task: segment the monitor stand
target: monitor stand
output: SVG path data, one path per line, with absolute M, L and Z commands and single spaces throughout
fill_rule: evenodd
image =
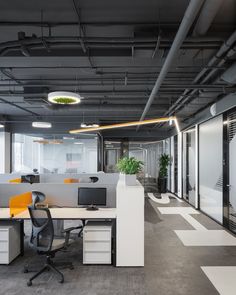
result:
M 89 211 L 95 211 L 100 209 L 95 205 L 90 205 L 85 209 Z

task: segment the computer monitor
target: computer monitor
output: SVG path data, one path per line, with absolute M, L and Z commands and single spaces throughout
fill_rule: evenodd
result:
M 21 178 L 21 182 L 24 183 L 32 183 L 30 184 L 35 183 L 40 183 L 40 175 L 30 174 L 28 175 L 22 175 Z
M 98 207 L 96 206 L 106 206 L 106 188 L 98 188 L 86 187 L 82 187 L 78 189 L 78 205 L 83 207 L 87 207 L 87 210 L 98 210 Z

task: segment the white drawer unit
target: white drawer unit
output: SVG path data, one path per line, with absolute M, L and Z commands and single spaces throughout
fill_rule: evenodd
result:
M 83 264 L 111 264 L 111 254 L 112 232 L 112 227 L 111 222 L 101 222 L 89 221 L 86 225 L 83 230 Z
M 0 264 L 8 264 L 20 254 L 20 232 L 19 225 L 15 224 L 16 225 L 0 225 Z

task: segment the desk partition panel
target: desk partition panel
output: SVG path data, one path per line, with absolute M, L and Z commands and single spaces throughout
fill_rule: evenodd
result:
M 32 196 L 31 192 L 27 192 L 11 197 L 9 201 L 10 215 L 12 217 L 13 217 L 18 214 L 26 210 L 29 204 L 30 205 L 32 202 Z

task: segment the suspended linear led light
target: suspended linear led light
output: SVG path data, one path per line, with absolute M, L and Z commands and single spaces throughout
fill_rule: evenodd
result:
M 55 104 L 69 105 L 70 104 L 76 104 L 80 103 L 80 102 L 82 98 L 79 94 L 71 92 L 56 91 L 48 94 L 48 101 Z
M 81 123 L 81 128 L 96 128 L 100 126 L 99 124 L 93 123 L 89 124 L 85 123 Z
M 4 128 L 4 125 L 2 124 L 0 124 L 0 128 Z
M 73 130 L 70 130 L 69 133 L 74 134 L 86 132 L 96 131 L 112 129 L 118 128 L 122 128 L 134 126 L 145 125 L 159 123 L 164 122 L 168 122 L 172 120 L 175 122 L 175 126 L 179 134 L 180 130 L 177 118 L 173 116 L 171 117 L 167 117 L 152 119 L 140 121 L 138 121 L 123 123 L 108 125 L 101 126 L 97 127 L 89 128 L 85 128 Z
M 48 144 L 53 144 L 58 145 L 59 144 L 63 144 L 63 141 L 61 140 L 53 140 L 48 142 L 50 143 Z
M 52 126 L 53 125 L 49 122 L 44 122 L 38 121 L 36 122 L 32 122 L 32 127 L 39 128 L 51 128 Z

